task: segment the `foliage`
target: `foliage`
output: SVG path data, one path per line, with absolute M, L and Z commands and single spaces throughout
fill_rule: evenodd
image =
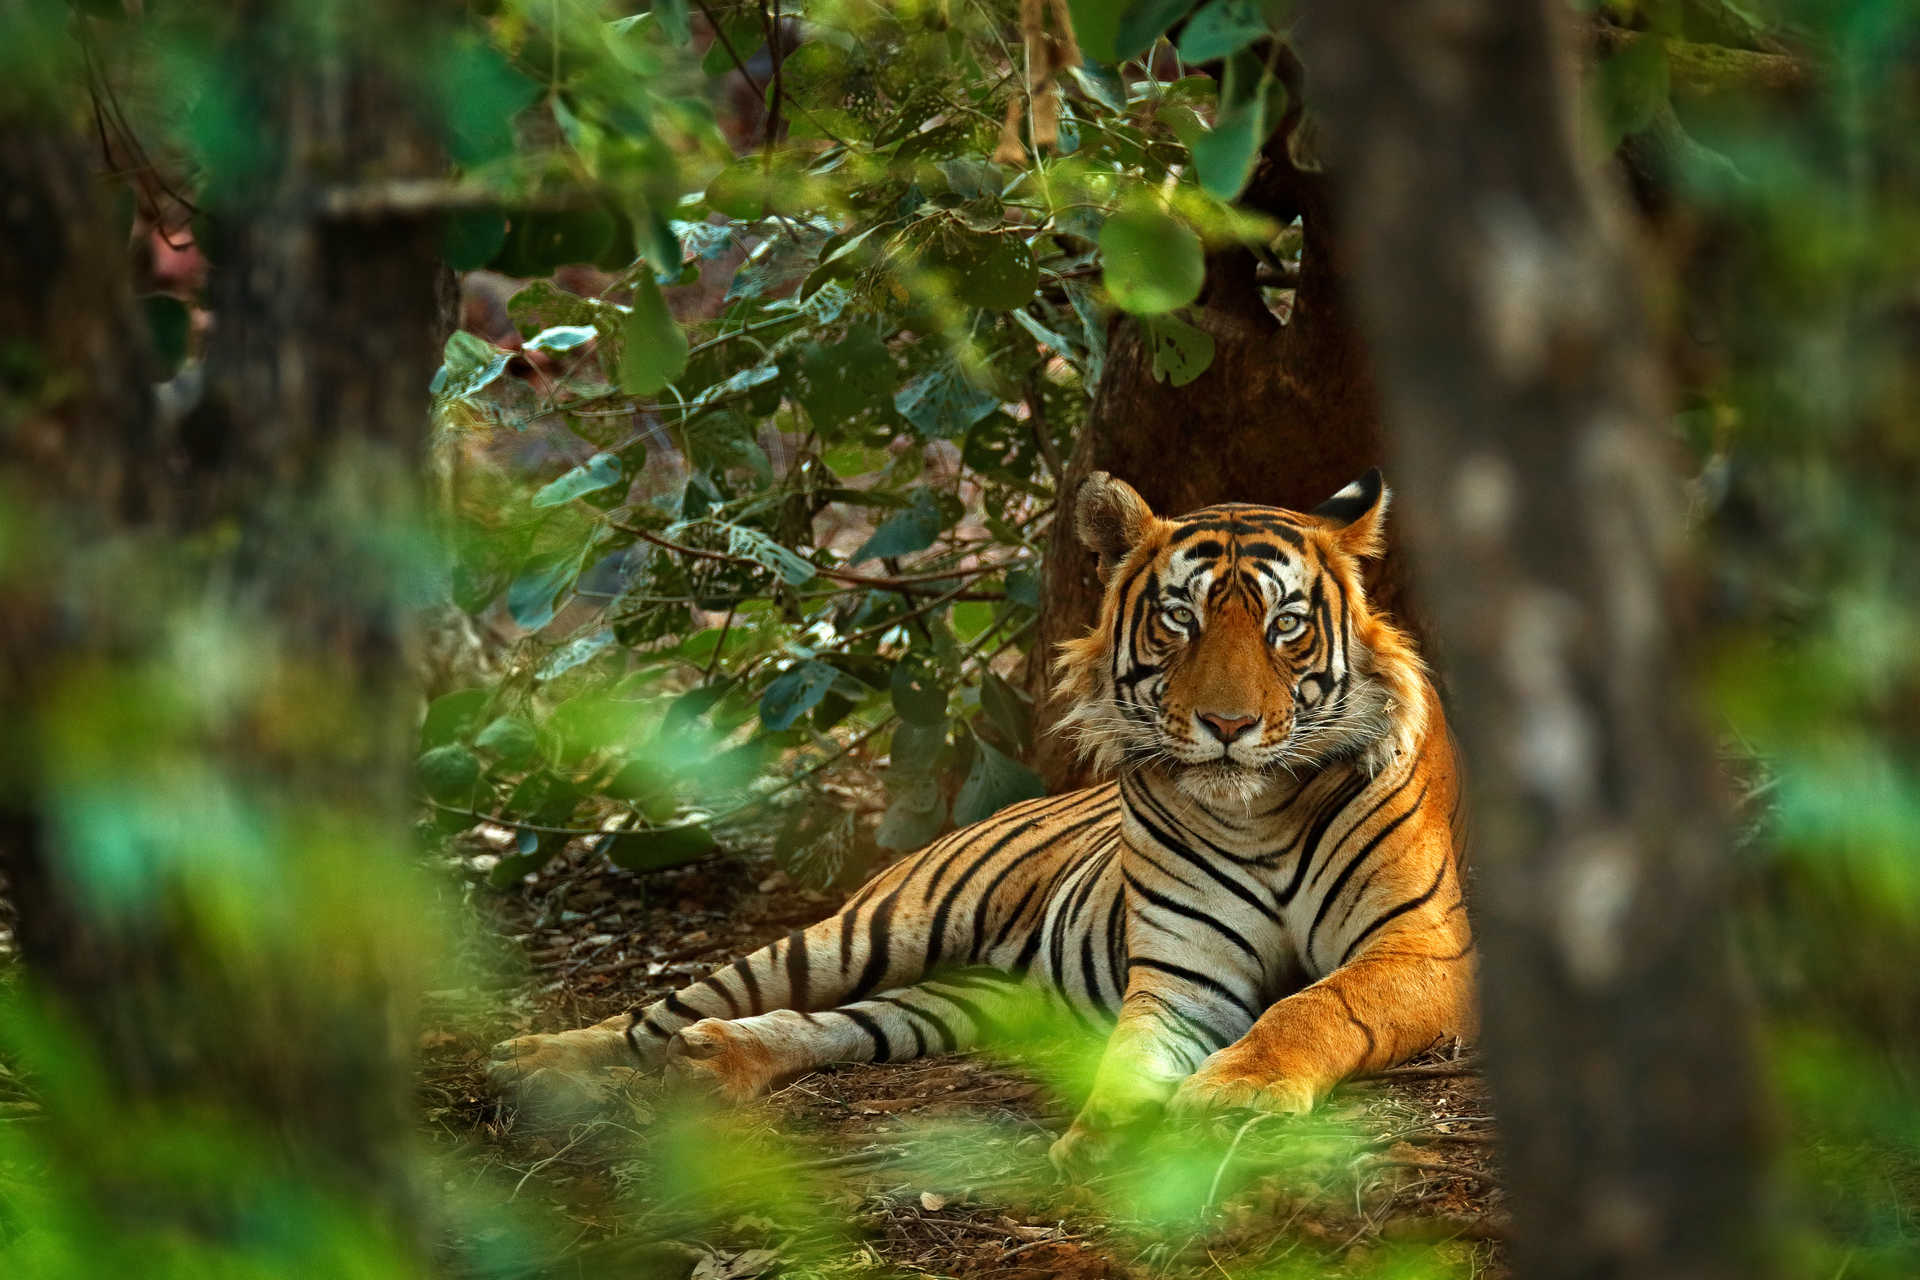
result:
M 816 788 L 821 767 L 859 745 L 892 759 L 880 844 L 904 849 L 1039 789 L 1023 764 L 1029 716 L 1008 674 L 1035 614 L 1038 545 L 1054 512 L 1054 483 L 1099 372 L 1110 307 L 1155 317 L 1175 383 L 1191 381 L 1211 360 L 1211 339 L 1177 315 L 1199 294 L 1205 245 L 1269 243 L 1277 229 L 1222 202 L 1239 188 L 1193 167 L 1217 93 L 1210 75 L 1157 76 L 1148 62 L 1072 67 L 1052 148 L 1004 143 L 1002 122 L 1025 109 L 1014 5 L 813 4 L 764 91 L 772 113 L 737 159 L 700 86 L 738 79 L 735 54 L 767 82 L 774 66 L 756 5 L 715 6 L 726 39 L 698 55 L 672 6 L 621 19 L 587 6 L 509 5 L 471 54 L 526 89 L 497 95 L 530 147 L 468 169 L 472 180 L 499 194 L 507 233 L 467 260 L 528 277 L 589 257 L 613 271 L 612 287 L 589 299 L 534 279 L 509 304 L 524 345 L 552 359 L 530 382 L 507 377 L 508 353 L 459 332 L 436 385 L 444 429 L 464 445 L 482 434 L 526 433 L 549 455 L 531 485 L 493 473 L 467 485 L 453 531 L 456 601 L 475 614 L 501 607 L 534 638 L 497 686 L 448 694 L 423 737 L 422 781 L 452 827 L 483 813 L 519 826 L 522 852 L 498 867 L 502 884 L 532 868 L 589 819 L 618 828 L 602 845 L 618 862 L 704 852 L 710 826 L 775 798 L 762 774 L 777 762 L 789 852 L 844 829 Z M 1269 30 L 1249 6 L 1218 5 L 1196 41 L 1204 53 Z M 475 735 L 501 714 L 530 730 L 534 749 L 503 756 Z M 1134 16 L 1128 57 L 1152 43 Z M 724 281 L 717 315 L 695 306 Z

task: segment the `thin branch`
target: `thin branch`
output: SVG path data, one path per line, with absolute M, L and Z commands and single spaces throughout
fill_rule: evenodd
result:
M 850 586 L 895 591 L 905 594 L 926 594 L 928 584 L 981 577 L 1008 568 L 1004 563 L 970 569 L 958 569 L 899 575 L 868 575 L 835 568 L 812 566 L 819 575 Z M 669 551 L 695 558 L 755 568 L 767 568 L 760 562 L 749 557 L 680 544 L 650 530 L 610 520 L 611 527 Z M 953 598 L 1002 599 L 1004 593 L 988 593 L 976 595 L 961 595 Z

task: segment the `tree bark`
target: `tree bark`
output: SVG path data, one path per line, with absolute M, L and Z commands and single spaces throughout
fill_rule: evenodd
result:
M 1381 386 L 1425 579 L 1421 597 L 1447 650 L 1453 716 L 1469 764 L 1477 873 L 1470 900 L 1481 950 L 1488 1067 L 1505 1135 L 1517 1275 L 1533 1276 L 1733 1277 L 1754 1275 L 1763 1154 L 1749 1033 L 1720 929 L 1726 844 L 1710 757 L 1690 711 L 1678 490 L 1657 438 L 1668 408 L 1616 197 L 1600 157 L 1584 154 L 1560 5 L 1486 0 L 1359 1 L 1324 8 L 1306 55 L 1356 262 L 1357 300 Z
M 246 124 L 270 154 L 269 168 L 214 206 L 213 329 L 202 406 L 170 432 L 155 414 L 144 333 L 128 289 L 126 238 L 85 150 L 59 123 L 87 93 L 78 79 L 0 112 L 0 205 L 10 249 L 0 270 L 0 315 L 16 366 L 34 371 L 0 452 L 7 493 L 25 498 L 27 547 L 0 575 L 0 707 L 19 730 L 0 767 L 0 847 L 33 990 L 73 1032 L 110 1094 L 66 1094 L 61 1075 L 48 1071 L 48 1115 L 77 1150 L 102 1124 L 87 1108 L 124 1105 L 189 1126 L 219 1115 L 258 1148 L 265 1167 L 235 1163 L 235 1181 L 297 1171 L 297 1183 L 368 1207 L 370 1230 L 406 1251 L 421 1244 L 406 1098 L 413 992 L 430 927 L 410 910 L 406 879 L 410 694 L 400 641 L 427 557 L 417 499 L 428 424 L 428 386 L 451 297 L 436 269 L 438 225 L 416 211 L 329 218 L 323 193 L 432 172 L 435 153 L 370 50 L 292 46 L 297 23 L 277 4 L 244 6 L 227 34 L 248 54 L 249 82 L 228 87 L 257 112 Z M 165 1222 L 215 1239 L 254 1231 L 231 1188 L 155 1175 L 151 1165 L 93 1155 L 85 1168 L 114 1171 L 96 1191 L 107 1221 L 132 1211 L 131 1231 Z M 75 821 L 75 795 L 137 848 L 144 864 L 108 872 L 93 828 Z M 217 637 L 207 669 L 179 667 L 181 640 Z M 233 810 L 179 811 L 181 794 L 231 802 Z M 228 844 L 250 822 L 259 839 Z

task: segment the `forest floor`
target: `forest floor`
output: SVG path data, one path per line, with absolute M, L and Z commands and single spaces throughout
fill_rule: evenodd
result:
M 482 925 L 468 939 L 482 969 L 518 971 L 501 986 L 430 992 L 419 1082 L 424 1123 L 449 1188 L 505 1188 L 513 1217 L 491 1212 L 452 1245 L 457 1254 L 513 1255 L 514 1249 L 462 1247 L 516 1240 L 525 1264 L 493 1275 L 655 1275 L 683 1280 L 750 1280 L 754 1275 L 1024 1277 L 1362 1276 L 1382 1273 L 1436 1277 L 1503 1276 L 1505 1223 L 1489 1104 L 1482 1081 L 1457 1046 L 1375 1079 L 1348 1083 L 1310 1120 L 1235 1115 L 1169 1134 L 1109 1176 L 1065 1186 L 1048 1171 L 1044 1152 L 1072 1114 L 1029 1059 L 1012 1066 L 975 1053 L 887 1065 L 848 1065 L 812 1073 L 745 1107 L 701 1109 L 632 1072 L 585 1114 L 539 1116 L 489 1092 L 483 1078 L 490 1043 L 510 1035 L 580 1026 L 668 992 L 834 909 L 844 894 L 795 886 L 765 858 L 735 857 L 641 877 L 573 852 L 514 893 L 473 892 Z

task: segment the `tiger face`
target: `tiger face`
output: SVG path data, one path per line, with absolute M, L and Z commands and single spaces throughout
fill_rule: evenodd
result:
M 1177 519 L 1157 518 L 1131 486 L 1099 472 L 1079 492 L 1076 516 L 1081 539 L 1099 555 L 1106 590 L 1099 623 L 1088 637 L 1063 647 L 1061 665 L 1074 706 L 1063 722 L 1103 767 L 1161 768 L 1199 800 L 1253 799 L 1268 781 L 1314 772 L 1338 760 L 1353 760 L 1372 773 L 1417 740 L 1425 725 L 1408 725 L 1419 661 L 1396 628 L 1370 611 L 1360 584 L 1360 561 L 1378 552 L 1388 494 L 1376 470 L 1309 514 L 1240 504 L 1209 507 Z

